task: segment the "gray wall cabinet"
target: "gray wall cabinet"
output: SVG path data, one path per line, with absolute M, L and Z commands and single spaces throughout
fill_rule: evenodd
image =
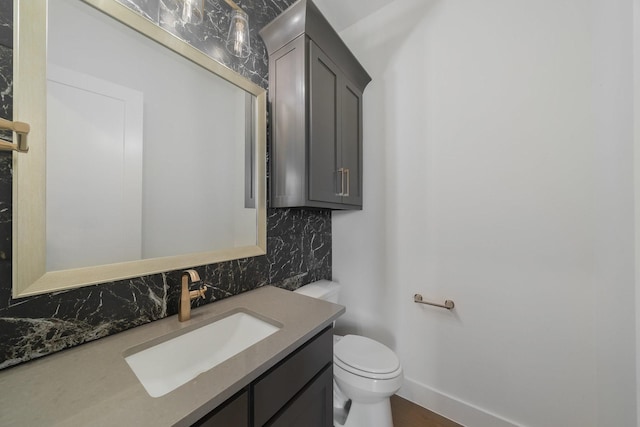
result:
M 362 209 L 362 93 L 371 78 L 311 1 L 299 0 L 261 30 L 269 55 L 269 95 L 272 138 L 271 153 L 271 207 L 312 207 L 338 209 Z

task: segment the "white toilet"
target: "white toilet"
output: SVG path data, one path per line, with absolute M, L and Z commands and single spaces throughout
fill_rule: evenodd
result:
M 403 374 L 398 357 L 392 350 L 377 341 L 359 335 L 345 335 L 344 337 L 334 336 L 334 426 L 339 427 L 393 427 L 389 397 L 400 389 L 403 379 Z M 324 280 L 305 285 L 294 292 L 335 303 L 338 303 L 339 283 Z M 345 403 L 348 410 L 345 418 Z M 350 407 L 345 401 L 350 400 Z

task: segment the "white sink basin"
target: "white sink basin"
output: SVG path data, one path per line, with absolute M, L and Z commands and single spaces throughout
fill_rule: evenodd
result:
M 281 328 L 245 312 L 240 311 L 167 340 L 162 337 L 158 339 L 159 343 L 140 351 L 136 351 L 137 347 L 130 349 L 132 353 L 124 358 L 151 397 L 159 397 L 194 379 L 201 373 L 205 372 L 276 332 Z

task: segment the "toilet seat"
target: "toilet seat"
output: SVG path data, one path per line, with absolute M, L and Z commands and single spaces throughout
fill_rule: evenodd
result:
M 397 377 L 401 372 L 400 362 L 395 353 L 390 349 L 384 345 L 376 341 L 362 336 L 352 335 L 346 335 L 334 344 L 334 363 L 343 369 L 356 375 L 367 378 L 376 379 L 389 379 Z
M 397 378 L 401 373 L 403 369 L 399 368 L 395 371 L 388 373 L 378 374 L 360 370 L 357 369 L 345 364 L 338 359 L 334 358 L 334 366 L 341 368 L 346 372 L 370 380 L 387 380 Z

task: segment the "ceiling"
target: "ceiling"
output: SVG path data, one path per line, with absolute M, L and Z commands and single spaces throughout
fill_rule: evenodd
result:
M 332 25 L 337 32 L 341 31 L 363 18 L 375 12 L 393 1 L 394 0 L 312 0 L 316 4 L 322 13 Z

